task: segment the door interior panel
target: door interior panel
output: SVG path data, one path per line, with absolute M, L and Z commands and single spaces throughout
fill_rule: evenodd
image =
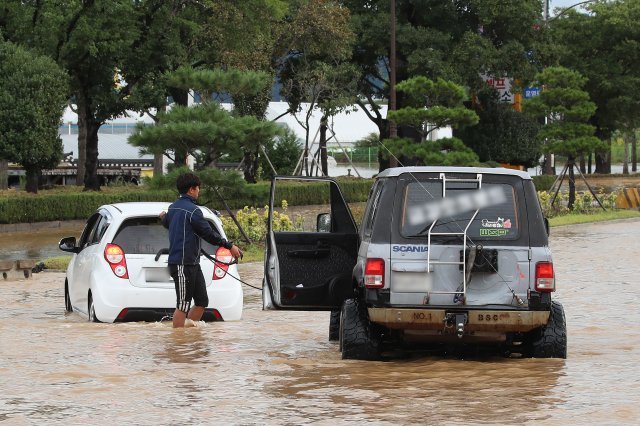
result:
M 356 257 L 358 242 L 358 236 L 353 234 L 333 233 L 311 233 L 282 232 L 273 234 L 276 243 L 280 278 L 281 305 L 288 306 L 323 308 L 337 307 L 345 297 L 350 288 L 351 273 L 356 262 Z

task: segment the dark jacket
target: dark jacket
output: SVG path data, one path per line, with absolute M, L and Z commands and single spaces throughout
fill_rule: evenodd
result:
M 192 265 L 199 264 L 200 258 L 201 238 L 213 245 L 226 247 L 230 249 L 233 244 L 222 237 L 210 224 L 203 216 L 202 212 L 196 204 L 193 198 L 185 194 L 181 194 L 178 200 L 171 204 L 162 222 L 165 227 L 169 229 L 169 255 L 168 264 Z

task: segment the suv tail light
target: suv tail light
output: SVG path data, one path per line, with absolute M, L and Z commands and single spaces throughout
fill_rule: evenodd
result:
M 542 292 L 551 292 L 555 291 L 555 282 L 554 271 L 552 262 L 539 262 L 536 264 L 535 281 L 535 287 L 537 291 Z
M 224 247 L 219 247 L 216 252 L 215 256 L 216 260 L 219 260 L 220 262 L 216 261 L 215 263 L 213 275 L 213 280 L 224 278 L 229 267 L 228 263 L 231 263 L 233 259 L 230 250 Z
M 104 256 L 106 260 L 109 264 L 114 274 L 119 278 L 128 279 L 128 272 L 125 258 L 125 254 L 122 248 L 118 245 L 109 243 L 106 247 L 104 252 Z
M 380 288 L 384 287 L 384 275 L 385 267 L 383 259 L 375 258 L 368 258 L 366 262 L 364 279 L 365 287 L 368 288 Z

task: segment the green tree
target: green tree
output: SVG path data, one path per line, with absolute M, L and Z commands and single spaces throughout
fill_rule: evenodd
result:
M 380 138 L 378 134 L 374 132 L 372 132 L 363 138 L 357 141 L 356 142 L 355 146 L 358 148 L 378 147 L 380 142 Z
M 5 42 L 0 39 L 0 73 L 3 77 L 0 86 L 0 158 L 21 164 L 26 172 L 26 188 L 28 192 L 36 193 L 38 189 L 38 180 L 42 169 L 56 167 L 62 156 L 62 142 L 58 134 L 58 129 L 68 96 L 67 75 L 50 58 L 42 56 L 9 42 Z
M 282 65 L 279 77 L 282 84 L 281 93 L 288 102 L 290 111 L 305 131 L 305 142 L 302 168 L 308 176 L 310 172 L 308 163 L 310 144 L 310 120 L 315 110 L 319 110 L 321 114 L 319 134 L 319 148 L 322 172 L 328 174 L 326 147 L 328 122 L 329 118 L 353 105 L 357 94 L 357 68 L 349 63 L 353 35 L 349 27 L 349 14 L 347 9 L 330 0 L 309 0 L 300 3 L 299 7 L 294 9 L 295 13 L 290 30 L 283 38 L 281 42 L 286 48 L 287 55 L 281 60 Z M 303 118 L 299 119 L 295 114 L 303 111 Z
M 0 12 L 0 28 L 9 40 L 35 49 L 51 57 L 68 72 L 71 90 L 71 102 L 78 115 L 79 134 L 78 141 L 78 184 L 84 184 L 85 189 L 100 190 L 100 182 L 97 175 L 98 155 L 98 130 L 105 121 L 122 115 L 128 110 L 143 110 L 164 103 L 158 99 L 164 99 L 163 88 L 154 87 L 153 82 L 167 69 L 172 69 L 174 55 L 181 60 L 186 56 L 180 54 L 188 44 L 184 43 L 184 34 L 192 34 L 196 26 L 191 18 L 200 16 L 200 6 L 178 0 L 164 1 L 153 0 L 133 2 L 125 0 L 75 0 L 64 2 L 23 2 L 16 0 L 8 0 Z
M 230 94 L 232 98 L 239 94 L 249 94 L 259 92 L 268 81 L 264 74 L 252 72 L 241 72 L 234 70 L 196 70 L 184 67 L 167 76 L 167 86 L 182 88 L 192 88 L 202 95 L 202 103 L 192 107 L 174 106 L 170 111 L 160 113 L 156 126 L 140 126 L 129 139 L 132 144 L 155 154 L 169 151 L 190 153 L 196 155 L 201 159 L 200 168 L 214 166 L 222 156 L 232 154 L 238 155 L 242 149 L 254 147 L 270 139 L 279 132 L 276 125 L 248 115 L 236 115 L 226 110 L 217 102 L 212 100 L 211 94 Z
M 542 151 L 542 142 L 536 137 L 541 126 L 536 119 L 516 111 L 510 106 L 498 101 L 496 91 L 490 90 L 479 94 L 473 108 L 479 117 L 479 123 L 456 131 L 454 135 L 461 138 L 479 157 L 480 161 L 487 162 L 507 163 L 521 165 L 528 168 L 537 164 Z
M 619 0 L 606 2 L 595 2 L 585 6 L 589 11 L 588 15 L 572 9 L 551 22 L 551 32 L 554 49 L 552 59 L 558 64 L 578 71 L 588 79 L 584 87 L 597 108 L 591 120 L 592 124 L 596 126 L 596 135 L 608 144 L 614 131 L 619 130 L 626 132 L 637 125 L 637 119 L 640 115 L 640 99 L 637 95 L 640 91 L 640 29 L 637 24 L 640 19 L 640 2 L 633 0 Z M 610 145 L 596 154 L 596 173 L 610 173 Z
M 276 137 L 264 145 L 264 149 L 268 157 L 262 156 L 260 159 L 260 165 L 262 172 L 262 178 L 271 179 L 275 174 L 271 166 L 274 168 L 278 175 L 292 175 L 302 152 L 301 144 L 295 132 L 287 127 L 280 136 Z
M 538 133 L 538 138 L 542 141 L 546 141 L 544 147 L 545 151 L 567 156 L 567 164 L 569 175 L 569 195 L 568 208 L 572 210 L 575 196 L 574 163 L 579 156 L 604 147 L 604 143 L 594 136 L 595 127 L 587 122 L 596 111 L 596 105 L 589 100 L 589 94 L 582 89 L 586 83 L 586 79 L 579 72 L 560 67 L 549 67 L 536 76 L 537 84 L 544 88 L 539 96 L 523 101 L 523 111 L 535 117 L 547 117 L 549 121 L 547 125 L 543 126 Z
M 402 81 L 408 78 L 421 75 L 433 80 L 440 78 L 453 81 L 466 87 L 474 94 L 485 86 L 481 75 L 506 76 L 525 81 L 531 79 L 536 72 L 535 56 L 542 31 L 538 30 L 541 16 L 541 0 L 526 0 L 515 2 L 504 2 L 492 0 L 470 0 L 450 2 L 437 0 L 396 0 L 397 24 L 397 80 Z M 347 0 L 342 2 L 351 12 L 351 24 L 357 38 L 353 48 L 353 62 L 357 64 L 360 70 L 358 82 L 361 97 L 358 103 L 361 108 L 378 127 L 381 141 L 389 138 L 389 127 L 380 100 L 389 98 L 389 0 L 375 0 L 364 2 L 357 0 Z M 398 108 L 406 106 L 403 94 L 398 93 Z M 399 128 L 399 135 L 403 136 L 403 128 Z
M 436 140 L 428 140 L 429 136 L 436 130 L 445 127 L 460 128 L 478 123 L 478 117 L 475 112 L 464 107 L 463 102 L 466 96 L 463 88 L 455 83 L 441 79 L 433 81 L 423 76 L 418 76 L 406 80 L 398 84 L 397 88 L 406 95 L 406 106 L 395 111 L 389 111 L 388 118 L 401 125 L 407 126 L 415 130 L 418 135 L 419 142 L 407 138 L 395 139 L 389 139 L 385 141 L 387 148 L 398 157 L 402 156 L 426 165 L 470 165 L 478 162 L 478 156 L 461 141 L 456 138 L 443 138 Z

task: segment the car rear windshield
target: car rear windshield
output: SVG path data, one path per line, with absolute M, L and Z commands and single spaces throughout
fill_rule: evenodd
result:
M 120 227 L 112 243 L 119 245 L 127 254 L 151 254 L 156 255 L 160 250 L 169 248 L 169 243 L 168 230 L 164 228 L 157 217 L 140 217 L 125 220 Z M 217 248 L 202 240 L 202 244 L 201 248 L 209 254 L 213 254 Z M 216 230 L 215 225 L 211 224 Z
M 480 189 L 478 182 L 447 182 L 447 190 L 443 199 L 442 180 L 429 180 L 409 183 L 404 187 L 402 210 L 401 234 L 405 237 L 425 237 L 431 232 L 433 238 L 447 238 L 447 235 L 434 235 L 462 233 L 466 228 L 468 237 L 478 239 L 518 239 L 519 227 L 515 191 L 511 185 L 500 183 L 483 183 Z

